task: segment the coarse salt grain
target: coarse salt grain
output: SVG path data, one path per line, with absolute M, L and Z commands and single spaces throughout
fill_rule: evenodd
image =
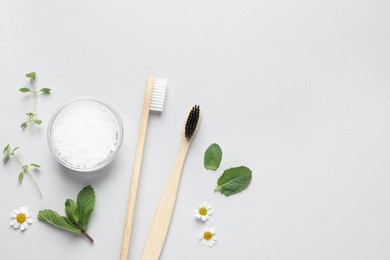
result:
M 119 126 L 117 120 L 112 111 L 102 104 L 98 102 L 90 100 L 82 100 L 71 103 L 62 110 L 58 115 L 53 126 L 53 140 L 54 146 L 57 152 L 62 159 L 74 167 L 88 169 L 96 166 L 107 159 L 116 148 L 118 138 Z

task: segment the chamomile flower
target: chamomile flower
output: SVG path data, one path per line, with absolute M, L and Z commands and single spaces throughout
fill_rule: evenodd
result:
M 209 219 L 213 212 L 211 209 L 212 206 L 206 202 L 202 202 L 204 203 L 199 203 L 198 208 L 196 209 L 194 209 L 194 216 L 199 219 L 200 219 L 205 222 L 206 221 Z
M 200 243 L 203 245 L 211 247 L 215 245 L 216 243 L 217 238 L 215 230 L 215 227 L 211 227 L 213 228 L 202 230 L 204 231 L 200 234 L 199 235 Z
M 27 207 L 20 207 L 18 211 L 18 209 L 13 210 L 10 214 L 10 215 L 13 219 L 11 220 L 9 224 L 15 229 L 19 229 L 19 228 L 23 231 L 27 229 L 28 228 L 28 224 L 32 224 L 33 222 L 30 212 L 29 212 Z

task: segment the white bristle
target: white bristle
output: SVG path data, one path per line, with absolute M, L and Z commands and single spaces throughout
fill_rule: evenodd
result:
M 163 111 L 165 98 L 167 86 L 167 80 L 165 79 L 155 78 L 154 81 L 152 93 L 150 108 L 150 110 L 162 112 Z

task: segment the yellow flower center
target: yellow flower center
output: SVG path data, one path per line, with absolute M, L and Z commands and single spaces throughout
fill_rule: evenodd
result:
M 208 240 L 212 238 L 213 236 L 213 234 L 209 231 L 204 232 L 204 236 L 203 234 L 204 239 Z
M 23 213 L 19 213 L 16 217 L 16 221 L 19 223 L 24 223 L 26 220 L 26 215 Z
M 206 215 L 208 211 L 207 212 L 207 208 L 203 207 L 199 209 L 199 214 L 204 216 L 205 215 Z

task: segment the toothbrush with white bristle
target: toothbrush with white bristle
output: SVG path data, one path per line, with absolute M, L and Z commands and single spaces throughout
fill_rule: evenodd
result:
M 150 110 L 155 111 L 162 112 L 164 107 L 165 98 L 167 86 L 167 80 L 156 78 L 153 76 L 149 76 L 147 80 L 142 113 L 137 144 L 130 189 L 128 200 L 124 230 L 123 234 L 120 258 L 122 260 L 128 260 L 128 251 L 130 243 L 133 219 L 134 215 L 139 179 L 142 162 L 143 153 L 146 135 L 149 113 Z

